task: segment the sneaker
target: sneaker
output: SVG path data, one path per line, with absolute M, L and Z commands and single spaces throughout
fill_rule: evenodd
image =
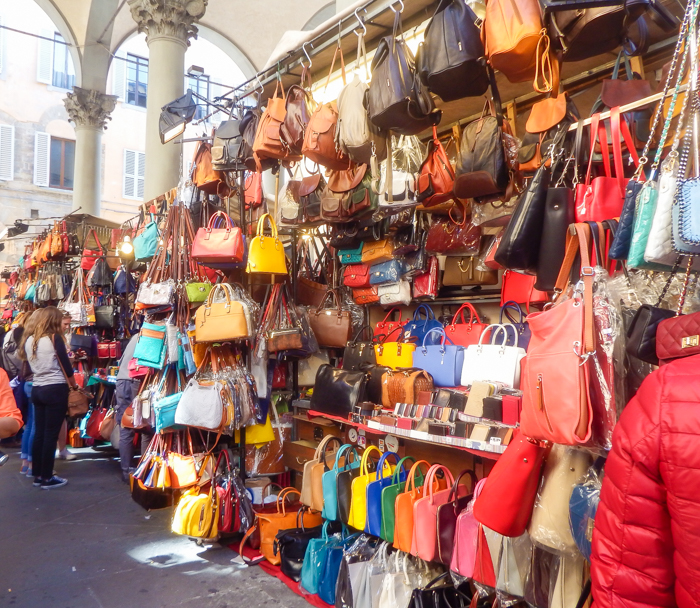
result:
M 29 470 L 29 466 L 28 465 L 24 465 L 21 467 L 20 474 L 22 475 L 26 475 Z
M 42 489 L 50 489 L 60 487 L 65 485 L 68 483 L 67 479 L 59 477 L 55 475 L 47 481 L 42 481 L 40 485 Z
M 1 450 L 0 453 L 0 466 L 4 465 L 9 459 L 9 456 L 3 452 Z
M 39 477 L 35 477 L 32 485 L 35 487 L 37 487 L 41 486 L 42 483 L 40 478 Z
M 66 448 L 62 450 L 57 452 L 57 458 L 58 458 L 62 460 L 71 461 L 76 459 L 77 457 L 76 455 L 72 453 Z
M 122 470 L 121 475 L 122 481 L 125 483 L 129 483 L 130 481 L 130 475 L 128 470 L 126 471 Z
M 30 466 L 26 474 L 27 477 L 30 478 L 34 477 L 33 475 L 31 466 Z

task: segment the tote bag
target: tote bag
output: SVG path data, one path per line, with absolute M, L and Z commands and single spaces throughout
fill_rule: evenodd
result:
M 520 363 L 527 353 L 523 348 L 507 345 L 509 327 L 499 324 L 491 324 L 484 330 L 478 344 L 467 347 L 461 375 L 461 386 L 467 386 L 476 381 L 489 381 L 502 382 L 512 388 L 519 388 L 520 382 Z M 484 337 L 493 329 L 490 340 L 496 344 L 483 344 Z M 511 324 L 510 331 L 516 330 Z

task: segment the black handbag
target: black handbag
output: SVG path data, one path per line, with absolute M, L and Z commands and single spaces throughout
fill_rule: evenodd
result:
M 376 365 L 376 355 L 374 350 L 373 333 L 371 326 L 365 324 L 354 337 L 352 341 L 347 344 L 344 351 L 342 369 L 349 371 L 361 371 L 364 365 Z M 359 341 L 366 330 L 369 330 L 370 341 Z
M 396 11 L 392 35 L 384 37 L 379 43 L 371 65 L 372 77 L 366 98 L 366 105 L 370 119 L 379 129 L 390 130 L 397 134 L 415 135 L 439 123 L 441 118 L 441 111 L 436 109 L 434 102 L 426 86 L 420 80 L 415 68 L 415 62 L 411 51 L 404 40 L 401 25 L 400 11 Z
M 102 305 L 95 307 L 95 326 L 100 329 L 112 329 L 118 326 L 118 308 L 113 305 Z
M 281 559 L 280 566 L 282 573 L 297 583 L 301 580 L 301 572 L 307 547 L 311 539 L 320 538 L 322 534 L 322 526 L 318 526 L 307 529 L 304 528 L 303 519 L 301 515 L 308 507 L 302 507 L 297 514 L 297 528 L 281 530 L 277 534 L 274 541 L 273 548 L 274 555 L 279 554 Z
M 99 287 L 112 285 L 112 272 L 107 264 L 105 257 L 99 257 L 95 262 L 93 267 L 88 274 L 87 281 L 87 285 L 90 287 Z
M 212 160 L 212 168 L 221 171 L 232 171 L 245 170 L 245 159 L 241 157 L 242 140 L 241 131 L 241 124 L 239 120 L 230 119 L 232 120 L 223 121 L 215 131 L 211 152 Z
M 344 466 L 336 476 L 337 514 L 338 513 L 339 520 L 345 524 L 349 522 L 352 494 L 352 481 L 360 475 L 360 467 L 351 467 L 349 457 L 346 457 Z M 374 468 L 373 460 L 369 459 L 368 464 L 368 468 Z
M 88 356 L 95 356 L 97 348 L 97 340 L 95 336 L 91 335 L 72 333 L 70 340 L 70 347 L 72 351 L 84 350 Z
M 635 208 L 636 208 L 636 200 L 645 182 L 634 179 L 630 179 L 627 183 L 622 211 L 621 210 L 617 231 L 609 250 L 609 257 L 616 260 L 626 260 L 628 255 L 633 233 Z
M 550 291 L 554 289 L 560 268 L 564 259 L 568 226 L 575 221 L 575 206 L 573 189 L 566 187 L 553 187 L 548 189 L 545 202 L 544 219 L 537 266 L 537 278 L 535 284 L 535 288 L 541 291 Z
M 473 598 L 467 593 L 469 589 L 467 585 L 456 589 L 448 578 L 450 572 L 445 572 L 431 581 L 424 587 L 414 589 L 407 608 L 468 608 Z
M 550 177 L 550 170 L 544 163 L 536 172 L 525 192 L 521 195 L 514 213 L 504 232 L 494 257 L 499 264 L 506 268 L 534 274 L 537 270 L 544 220 L 546 200 Z
M 483 95 L 489 86 L 489 82 L 484 59 L 484 49 L 481 39 L 477 16 L 467 4 L 460 0 L 441 0 L 424 33 L 424 41 L 419 47 L 417 54 L 418 71 L 422 80 L 432 92 L 438 95 L 446 102 L 468 97 Z
M 351 249 L 355 248 L 359 245 L 360 241 L 357 237 L 358 227 L 353 223 L 346 224 L 333 225 L 331 229 L 331 235 L 329 241 L 329 246 L 338 249 Z
M 371 366 L 365 366 L 363 370 L 367 373 L 366 400 L 375 404 L 382 405 L 382 376 L 392 368 L 376 365 Z
M 359 371 L 349 371 L 342 369 L 336 369 L 325 363 L 318 369 L 310 406 L 312 410 L 323 412 L 328 414 L 345 418 L 352 412 L 354 406 L 364 400 L 367 381 L 366 373 Z

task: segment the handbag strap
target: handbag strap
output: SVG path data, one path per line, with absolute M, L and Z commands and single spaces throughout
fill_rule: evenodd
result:
M 425 465 L 428 471 L 431 465 L 427 460 L 418 460 L 412 466 L 407 478 L 407 482 L 404 489 L 404 493 L 408 493 L 413 492 L 414 494 L 416 489 L 415 480 L 415 474 L 421 465 Z
M 456 312 L 452 319 L 451 326 L 456 326 L 458 318 L 462 320 L 462 324 L 467 324 L 472 325 L 475 321 L 477 324 L 481 322 L 478 313 L 474 307 L 471 303 L 464 303 Z M 468 322 L 465 322 L 463 314 L 465 310 L 470 310 L 470 317 Z
M 351 344 L 357 344 L 359 338 L 361 338 L 363 333 L 368 329 L 370 337 L 369 341 L 372 342 L 374 338 L 374 333 L 372 327 L 369 325 L 363 325 L 361 329 L 357 332 L 352 341 Z
M 478 478 L 475 472 L 471 469 L 463 469 L 458 475 L 455 479 L 450 492 L 447 503 L 452 502 L 456 508 L 456 503 L 459 497 L 458 494 L 459 483 L 464 475 L 469 475 L 471 480 L 471 493 L 472 495 L 478 482 Z
M 495 334 L 502 330 L 504 334 L 503 342 L 500 346 L 505 347 L 507 342 L 507 333 L 503 324 L 490 324 L 484 328 L 479 338 L 478 345 L 480 348 L 483 344 L 483 340 L 485 336 L 489 334 L 489 331 L 493 331 L 490 337 L 490 343 L 492 343 L 493 338 Z M 494 330 L 491 328 L 498 328 Z
M 442 336 L 441 343 L 444 353 L 444 347 L 446 342 L 454 346 L 454 343 L 446 334 L 444 326 L 438 328 L 433 328 L 426 332 L 423 339 L 422 344 L 423 351 L 426 352 L 426 340 L 429 335 L 434 332 L 438 333 Z
M 588 165 L 585 178 L 585 185 L 590 186 L 593 157 L 595 149 L 596 138 L 598 137 L 598 129 L 600 122 L 600 113 L 596 113 L 591 117 L 590 130 L 590 144 Z M 579 121 L 579 124 L 582 128 L 583 121 Z M 607 157 L 604 151 L 603 158 Z M 577 134 L 577 140 L 578 138 L 578 132 Z
M 423 321 L 434 320 L 435 317 L 431 307 L 425 304 L 420 304 L 416 309 L 413 315 L 413 321 L 423 320 L 421 316 L 421 312 L 424 312 L 426 317 Z
M 503 323 L 503 318 L 505 314 L 507 319 L 513 323 L 519 323 L 521 324 L 525 322 L 525 316 L 519 304 L 513 300 L 509 300 L 502 305 L 501 308 L 499 320 L 499 323 Z M 517 322 L 510 314 L 509 309 L 512 309 L 518 312 L 519 316 Z
M 395 452 L 388 451 L 390 452 L 384 452 L 378 462 L 377 465 L 376 479 L 379 480 L 384 479 L 384 468 L 387 460 L 391 456 L 394 460 L 395 464 L 397 464 L 400 458 L 398 454 Z M 389 471 L 391 474 L 391 470 L 389 467 Z
M 444 474 L 449 488 L 454 484 L 454 478 L 450 470 L 446 466 L 439 464 L 435 464 L 430 467 L 424 484 L 424 488 L 427 487 L 429 494 L 429 501 L 432 506 L 434 503 L 434 486 L 438 481 L 436 477 L 438 471 L 442 471 Z M 425 496 L 425 489 L 424 494 Z
M 332 435 L 328 435 L 332 439 L 326 442 L 319 457 L 319 462 L 323 464 L 324 468 L 324 472 L 330 471 L 327 462 L 327 457 L 326 455 L 328 447 L 331 443 L 337 443 L 339 447 L 342 447 L 342 443 L 340 439 Z
M 265 237 L 264 230 L 264 225 L 267 220 L 270 224 L 271 236 L 274 239 L 278 239 L 278 234 L 277 227 L 272 216 L 268 213 L 264 213 L 258 221 L 257 230 L 257 236 L 261 237 Z
M 350 465 L 349 453 L 341 469 L 338 466 L 341 455 L 346 452 L 350 451 L 355 457 L 353 461 L 358 461 L 360 458 L 358 453 L 355 447 L 350 444 L 343 444 L 336 454 L 336 457 L 333 469 L 336 471 L 347 470 Z
M 329 84 L 334 67 L 337 56 L 340 55 L 341 75 L 342 75 L 343 85 L 347 84 L 346 78 L 346 74 L 344 58 L 342 48 L 340 44 L 340 40 L 338 40 L 338 44 L 336 45 L 331 64 L 329 71 L 329 73 L 324 90 L 324 93 L 327 88 Z
M 360 475 L 365 475 L 369 474 L 368 465 L 370 454 L 376 451 L 381 457 L 382 453 L 377 446 L 371 445 L 364 450 L 361 461 L 360 470 Z

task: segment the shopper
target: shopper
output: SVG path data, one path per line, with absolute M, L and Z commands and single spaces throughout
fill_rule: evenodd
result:
M 121 426 L 122 418 L 126 409 L 131 403 L 138 393 L 141 380 L 129 378 L 128 364 L 131 360 L 138 341 L 138 333 L 132 337 L 124 351 L 120 363 L 116 386 L 117 414 L 117 422 L 120 426 L 120 439 L 119 448 L 122 479 L 125 483 L 129 483 L 129 475 L 134 452 L 134 441 L 135 429 Z M 152 433 L 142 428 L 141 433 L 141 453 L 144 453 L 152 437 Z
M 33 380 L 32 399 L 35 410 L 35 433 L 33 448 L 32 472 L 34 477 L 34 486 L 49 489 L 65 485 L 68 481 L 53 474 L 56 444 L 60 430 L 66 416 L 69 390 L 77 388 L 62 331 L 63 312 L 53 306 L 37 311 L 40 317 L 37 321 L 33 335 L 29 336 L 25 343 L 25 354 L 34 375 Z
M 11 388 L 7 374 L 4 370 L 0 369 L 0 439 L 11 437 L 17 434 L 22 427 L 23 422 L 21 414 L 17 407 L 13 392 Z M 0 466 L 4 465 L 8 460 L 8 456 L 4 453 L 0 451 Z
M 700 359 L 699 355 L 673 361 L 649 375 L 623 412 L 614 432 L 612 449 L 607 460 L 593 534 L 591 568 L 594 608 L 608 608 L 626 606 L 643 606 L 647 608 L 688 607 L 697 605 L 700 586 L 700 516 L 700 454 L 697 449 L 700 438 Z
M 61 427 L 57 444 L 57 448 L 56 459 L 71 461 L 77 458 L 67 447 L 67 421 L 64 417 L 64 421 Z M 72 318 L 70 313 L 63 311 L 62 329 L 65 337 L 67 338 L 71 329 L 71 322 Z M 69 350 L 68 355 L 72 364 L 73 358 L 73 353 Z
M 35 431 L 34 420 L 34 406 L 31 400 L 31 391 L 33 386 L 31 369 L 27 363 L 21 355 L 24 351 L 24 345 L 28 337 L 33 334 L 39 315 L 32 314 L 29 318 L 25 320 L 23 327 L 18 328 L 14 331 L 22 330 L 19 337 L 13 337 L 17 344 L 17 351 L 19 358 L 19 378 L 24 382 L 23 390 L 27 400 L 27 412 L 24 430 L 22 437 L 21 452 L 22 463 L 20 473 L 32 477 L 31 464 L 32 458 L 32 448 Z

